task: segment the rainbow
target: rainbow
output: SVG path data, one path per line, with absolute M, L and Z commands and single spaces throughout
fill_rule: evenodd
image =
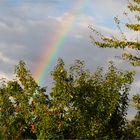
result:
M 71 10 L 70 11 L 68 15 L 66 15 L 66 19 L 64 19 L 64 20 L 61 27 L 57 27 L 61 30 L 53 36 L 52 40 L 49 41 L 49 43 L 47 43 L 47 47 L 45 47 L 45 50 L 43 50 L 39 58 L 36 66 L 38 67 L 36 69 L 35 67 L 35 72 L 33 74 L 35 78 L 39 85 L 43 85 L 44 82 L 45 83 L 46 77 L 50 71 L 50 68 L 53 63 L 56 62 L 58 55 L 59 49 L 60 51 L 61 45 L 62 47 L 64 43 L 66 39 L 66 38 L 74 26 L 76 22 L 85 9 L 89 1 L 90 0 L 79 0 L 79 1 L 78 5 L 75 5 L 75 8 Z

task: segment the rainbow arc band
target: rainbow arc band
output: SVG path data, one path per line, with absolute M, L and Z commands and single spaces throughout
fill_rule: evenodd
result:
M 45 50 L 42 51 L 39 58 L 34 72 L 33 73 L 34 76 L 36 81 L 37 81 L 40 86 L 41 86 L 45 83 L 47 75 L 49 74 L 51 65 L 56 62 L 58 55 L 58 53 L 65 42 L 66 39 L 73 28 L 75 24 L 80 17 L 83 13 L 86 8 L 86 7 L 89 2 L 89 0 L 79 0 L 79 3 L 72 8 L 69 13 L 70 14 L 66 15 L 66 19 L 64 19 L 64 22 L 63 22 L 61 27 L 59 28 L 61 29 L 60 32 L 59 32 L 53 36 L 53 38 L 48 42 L 46 42 L 47 46 L 46 44 Z

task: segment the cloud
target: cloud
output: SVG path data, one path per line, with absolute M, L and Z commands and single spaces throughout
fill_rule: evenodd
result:
M 78 5 L 76 4 L 82 0 L 26 0 L 18 2 L 16 0 L 12 0 L 13 4 L 10 0 L 1 0 L 0 11 L 0 67 L 0 78 L 5 77 L 10 80 L 13 76 L 14 67 L 18 62 L 19 60 L 23 60 L 27 63 L 30 70 L 33 71 L 34 67 L 37 63 L 37 61 L 49 43 L 57 33 L 62 31 L 61 28 L 67 21 L 70 17 L 70 15 L 73 16 L 72 9 Z M 65 37 L 65 41 L 59 50 L 56 57 L 62 57 L 67 65 L 72 64 L 75 59 L 80 59 L 85 61 L 86 65 L 90 70 L 95 71 L 98 66 L 102 66 L 107 67 L 108 61 L 113 60 L 117 66 L 122 69 L 130 69 L 130 65 L 114 57 L 114 56 L 118 56 L 121 54 L 121 50 L 109 49 L 103 49 L 95 47 L 91 42 L 90 35 L 94 35 L 88 28 L 89 25 L 93 25 L 96 29 L 105 34 L 109 36 L 114 35 L 119 35 L 118 31 L 114 27 L 112 18 L 117 15 L 121 16 L 121 12 L 122 13 L 126 7 L 126 1 L 118 0 L 106 0 L 105 2 L 102 0 L 89 0 L 90 4 L 82 11 L 80 16 L 75 20 L 76 22 L 71 26 L 71 30 L 69 32 Z M 132 92 L 136 93 L 139 89 L 139 76 L 137 76 L 136 81 L 133 87 Z M 132 34 L 127 34 L 128 38 L 132 39 Z M 54 64 L 52 64 L 50 69 L 53 70 Z M 132 118 L 131 114 L 134 112 L 130 112 L 129 118 Z M 137 73 L 140 69 L 136 69 Z M 43 84 L 46 85 L 46 83 Z
M 9 68 L 9 73 L 11 73 L 11 68 L 8 67 L 14 66 L 17 61 L 21 60 L 25 60 L 29 64 L 36 64 L 36 62 L 44 49 L 46 48 L 49 41 L 53 39 L 54 35 L 61 31 L 61 28 L 64 24 L 69 19 L 70 15 L 72 16 L 70 9 L 68 11 L 68 4 L 72 5 L 76 5 L 74 0 L 71 1 L 45 0 L 38 1 L 26 0 L 23 2 L 17 3 L 17 1 L 11 5 L 12 3 L 8 0 L 3 2 L 4 7 L 0 6 L 0 49 L 1 55 L 0 64 L 6 65 L 0 69 L 4 71 L 5 67 Z M 92 16 L 88 10 L 82 14 L 74 25 L 69 33 L 65 38 L 65 42 L 60 50 L 60 53 L 58 53 L 58 57 L 63 57 L 67 63 L 72 63 L 72 59 L 73 60 L 77 58 L 85 60 L 91 68 L 95 65 L 103 65 L 109 60 L 113 58 L 113 54 L 115 54 L 114 50 L 104 49 L 97 48 L 93 46 L 89 37 L 92 33 L 88 28 L 89 25 L 94 25 L 98 30 L 107 34 L 115 34 L 117 30 L 110 29 L 99 24 L 98 25 L 99 21 L 97 21 L 100 17 L 104 20 L 109 18 L 120 12 L 119 8 L 123 9 L 124 6 L 122 1 L 109 0 L 103 5 L 101 0 L 91 0 L 91 4 L 87 9 L 93 8 L 90 10 L 94 13 L 95 17 Z M 51 14 L 52 10 L 58 11 L 59 15 L 56 13 Z M 32 65 L 30 67 L 32 70 Z M 104 60 L 105 62 L 101 61 Z
M 102 24 L 109 23 L 111 24 L 112 21 L 115 16 L 123 17 L 122 16 L 122 12 L 123 14 L 124 10 L 126 10 L 127 5 L 127 1 L 123 0 L 125 1 L 121 0 L 106 0 L 104 3 L 103 0 L 95 0 L 91 1 L 92 4 L 90 6 L 90 13 L 95 17 L 98 22 L 98 23 Z M 106 25 L 107 27 L 107 24 Z
M 5 63 L 10 64 L 8 63 L 12 64 L 10 63 L 14 64 L 15 62 L 16 61 L 12 60 L 5 56 L 1 53 L 0 54 L 0 60 L 4 62 Z
M 30 5 L 22 5 L 24 6 L 17 7 L 15 10 L 10 7 L 10 11 L 15 11 L 20 14 L 13 13 L 15 14 L 11 15 L 6 14 L 6 16 L 0 16 L 2 17 L 0 21 L 0 51 L 2 55 L 3 59 L 0 59 L 1 63 L 5 63 L 5 67 L 11 64 L 11 66 L 14 64 L 20 60 L 24 60 L 28 63 L 33 64 L 35 64 L 40 55 L 50 41 L 57 32 L 61 32 L 61 28 L 64 24 L 64 21 L 68 20 L 71 13 L 67 12 L 66 12 L 62 15 L 54 17 L 50 16 L 49 16 L 45 18 L 37 18 L 33 16 L 29 15 L 33 18 L 29 18 L 28 13 L 30 10 L 30 8 L 34 10 L 32 11 L 36 10 L 34 9 L 37 5 L 36 4 L 34 8 Z M 88 30 L 88 25 L 96 24 L 96 22 L 94 18 L 90 16 L 82 15 L 71 30 L 67 37 L 60 54 L 58 54 L 58 58 L 60 56 L 64 58 L 66 61 L 71 63 L 71 60 L 78 58 L 81 59 L 85 59 L 90 66 L 94 62 L 95 65 L 103 64 L 101 60 L 106 60 L 110 57 L 109 56 L 108 54 L 113 51 L 106 52 L 100 51 L 102 50 L 98 48 L 94 48 L 89 37 L 91 33 L 89 29 Z M 114 32 L 114 30 L 106 29 L 105 28 L 96 26 L 96 27 L 100 28 L 101 31 L 108 32 Z M 12 60 L 8 63 L 2 60 L 10 60 Z M 45 12 L 39 9 L 41 9 L 42 8 L 38 9 L 40 13 Z M 70 51 L 72 55 L 68 55 Z M 40 3 L 39 7 L 43 6 Z M 3 72 L 6 69 L 2 68 Z M 9 74 L 11 71 L 11 69 L 9 69 Z M 29 67 L 32 68 L 32 66 Z
M 140 82 L 140 80 L 139 80 L 134 83 L 134 84 L 136 88 L 139 88 Z
M 5 73 L 0 71 L 0 86 L 1 84 L 1 80 L 3 80 L 8 81 L 13 79 L 14 75 L 15 74 L 11 74 Z
M 139 94 L 140 89 L 139 84 L 140 86 L 140 82 L 139 78 L 140 80 L 140 75 L 136 75 L 138 76 L 136 77 L 132 87 L 132 91 L 133 91 L 132 95 Z

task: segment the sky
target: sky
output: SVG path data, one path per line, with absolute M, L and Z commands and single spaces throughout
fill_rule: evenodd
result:
M 117 16 L 124 20 L 122 14 L 127 8 L 127 0 L 61 0 L 0 0 L 0 67 L 0 78 L 6 77 L 8 79 L 13 78 L 14 69 L 16 64 L 21 60 L 25 61 L 28 67 L 31 71 L 34 77 L 41 86 L 45 86 L 50 84 L 50 73 L 54 68 L 57 62 L 58 58 L 62 58 L 67 66 L 73 63 L 75 59 L 84 60 L 87 68 L 94 72 L 98 66 L 107 67 L 109 61 L 113 60 L 117 67 L 123 69 L 128 69 L 130 68 L 129 64 L 113 56 L 118 56 L 121 54 L 121 50 L 109 49 L 100 49 L 93 45 L 89 35 L 94 35 L 92 31 L 87 27 L 90 25 L 94 27 L 98 30 L 107 35 L 119 35 L 115 22 L 113 20 L 114 17 Z M 132 88 L 132 94 L 139 91 L 138 86 L 140 82 L 139 76 L 137 76 Z M 133 111 L 130 111 L 130 117 L 134 116 L 133 115 Z M 139 74 L 139 70 L 138 68 L 136 70 Z M 132 34 L 130 38 L 133 38 Z

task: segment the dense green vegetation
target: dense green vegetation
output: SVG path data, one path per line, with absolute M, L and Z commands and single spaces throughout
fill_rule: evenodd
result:
M 133 80 L 134 73 L 129 71 L 121 71 L 116 68 L 113 63 L 109 63 L 108 70 L 104 72 L 103 68 L 99 68 L 93 73 L 85 69 L 84 61 L 76 60 L 72 66 L 66 69 L 63 60 L 59 59 L 57 64 L 51 74 L 53 81 L 52 89 L 49 94 L 46 94 L 47 89 L 38 85 L 27 68 L 25 63 L 21 60 L 15 69 L 16 79 L 8 81 L 1 78 L 0 89 L 0 139 L 5 140 L 14 139 L 12 140 L 29 139 L 92 139 L 121 140 L 140 138 L 140 95 L 135 95 L 132 99 L 137 110 L 137 114 L 133 120 L 129 121 L 126 118 L 129 102 L 128 96 L 130 91 Z M 108 47 L 111 48 L 130 48 L 139 52 L 140 48 L 140 44 L 138 38 L 134 41 L 128 40 L 122 32 L 122 40 L 117 39 L 116 37 L 110 38 L 104 36 L 93 28 L 90 28 L 102 39 L 99 41 L 92 39 L 97 46 L 104 48 Z M 138 23 L 133 24 L 129 22 L 125 24 L 128 29 L 138 32 L 140 31 L 139 17 L 140 7 L 140 0 L 132 0 L 132 3 L 129 2 L 128 7 L 132 12 L 137 12 L 135 17 Z M 132 55 L 130 50 L 130 53 L 123 52 L 122 58 L 130 61 L 131 64 L 135 66 L 140 66 L 140 57 L 137 53 Z M 120 22 L 116 17 L 116 21 L 119 27 Z
M 129 61 L 131 65 L 136 66 L 140 66 L 140 43 L 139 39 L 140 26 L 139 21 L 140 23 L 140 0 L 132 0 L 128 2 L 128 8 L 130 11 L 135 16 L 131 19 L 130 20 L 128 13 L 124 12 L 125 15 L 128 19 L 128 23 L 125 23 L 125 27 L 134 33 L 137 33 L 137 38 L 136 36 L 135 40 L 128 40 L 126 37 L 125 33 L 123 33 L 120 24 L 122 24 L 123 23 L 116 17 L 115 16 L 115 20 L 120 31 L 122 35 L 122 36 L 121 40 L 114 36 L 112 37 L 107 37 L 100 33 L 95 29 L 91 27 L 90 27 L 93 32 L 96 33 L 97 36 L 100 37 L 100 41 L 95 40 L 93 36 L 91 36 L 92 39 L 95 45 L 102 48 L 120 48 L 124 50 L 123 54 L 122 55 L 122 59 Z M 130 127 L 134 128 L 133 129 L 133 133 L 135 136 L 136 137 L 140 138 L 140 95 L 136 95 L 133 97 L 133 101 L 135 106 L 137 110 L 137 114 L 135 117 L 135 119 L 130 122 Z M 128 53 L 128 49 L 130 50 Z
M 122 72 L 118 71 L 111 62 L 109 65 L 108 70 L 105 74 L 102 69 L 103 68 L 99 68 L 94 74 L 85 69 L 83 62 L 77 60 L 74 65 L 67 70 L 65 69 L 63 60 L 59 59 L 58 63 L 56 67 L 52 73 L 52 77 L 54 81 L 50 96 L 45 95 L 46 89 L 39 87 L 32 77 L 30 72 L 27 69 L 24 62 L 21 61 L 17 67 L 15 72 L 17 79 L 6 82 L 2 81 L 0 89 L 0 133 L 1 139 L 70 139 L 98 139 L 102 138 L 107 139 L 122 139 L 131 136 L 127 134 L 128 128 L 126 117 L 128 105 L 128 96 L 131 84 L 133 80 L 133 73 L 128 71 Z

